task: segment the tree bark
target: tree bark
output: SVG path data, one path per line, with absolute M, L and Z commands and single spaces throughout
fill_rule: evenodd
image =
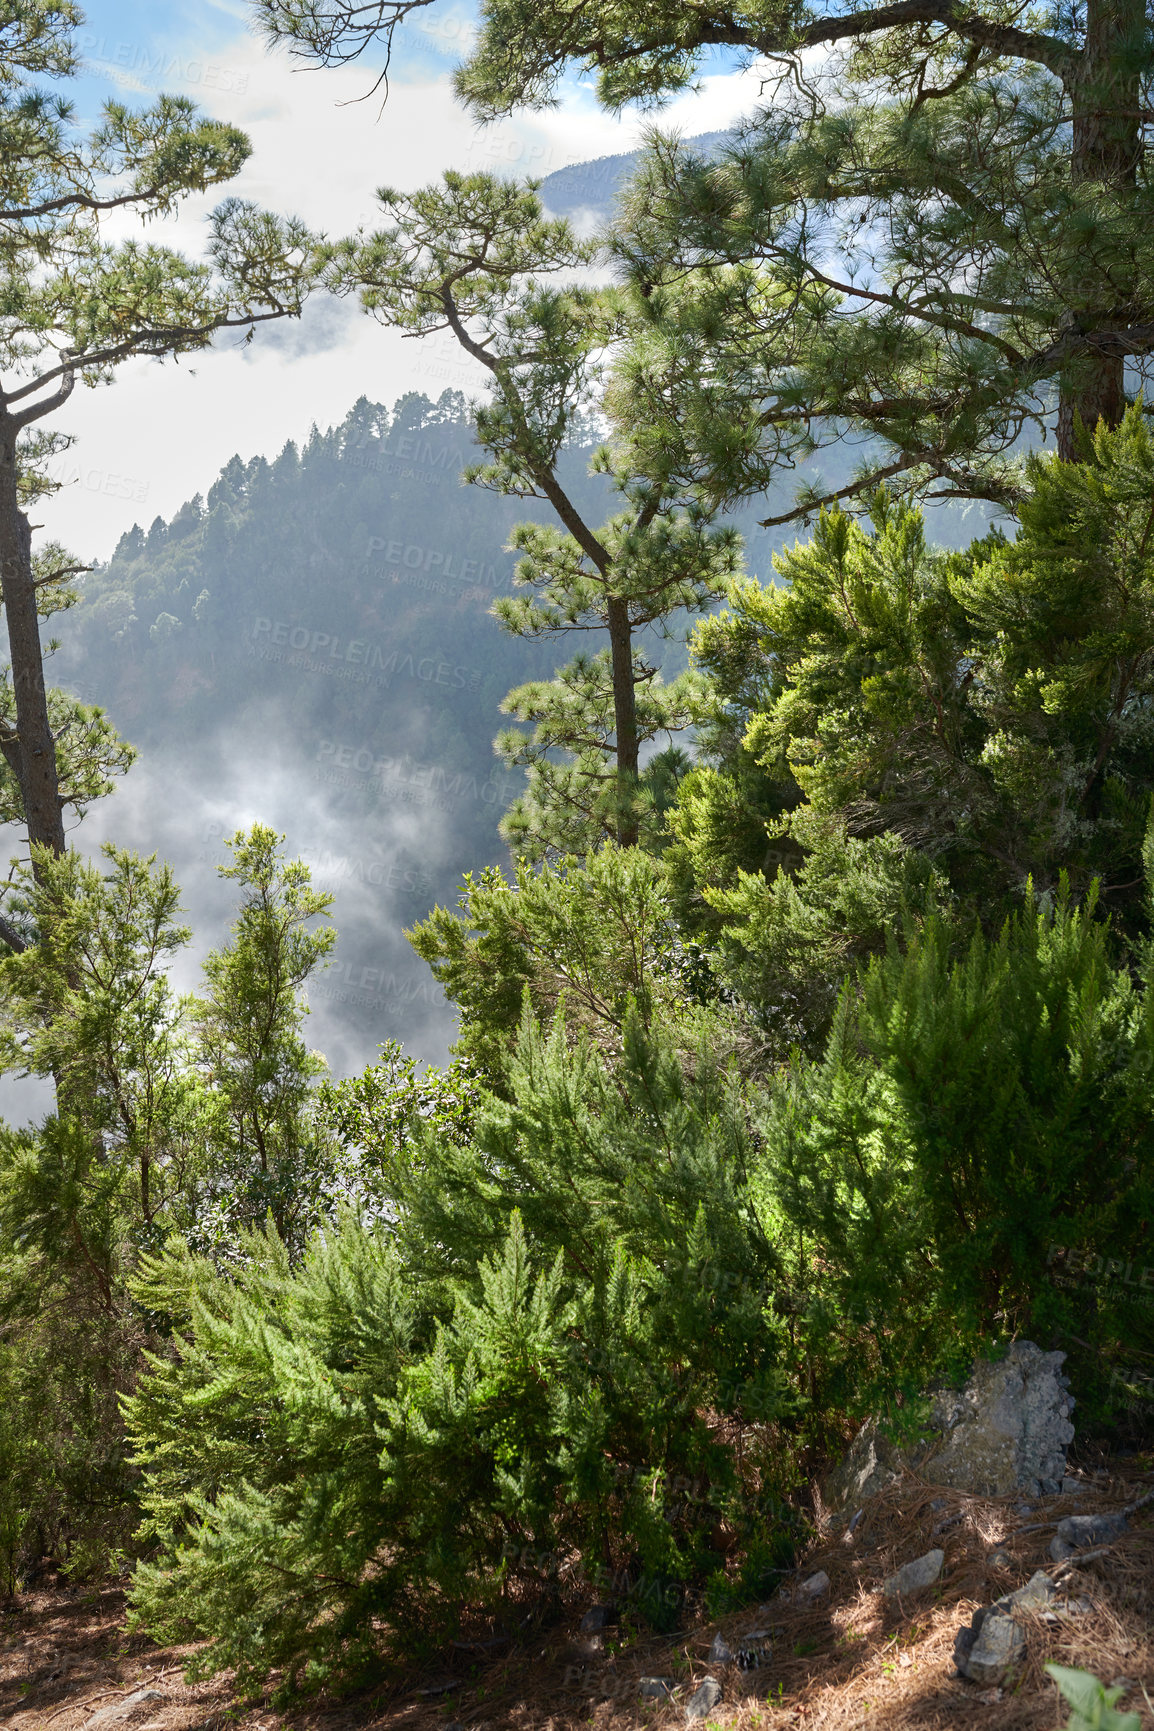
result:
M 617 786 L 619 804 L 618 843 L 622 846 L 635 846 L 638 838 L 638 823 L 635 803 L 639 755 L 636 709 L 636 686 L 633 674 L 632 651 L 632 629 L 627 601 L 610 596 L 607 605 L 607 620 L 610 637 L 615 726 Z
M 0 428 L 0 574 L 16 710 L 18 776 L 30 844 L 42 844 L 58 856 L 65 852 L 65 834 L 57 774 L 56 743 L 50 724 L 32 565 L 30 524 L 19 504 L 16 435 L 11 427 Z
M 1120 193 L 1135 187 L 1142 156 L 1140 55 L 1145 25 L 1143 0 L 1088 0 L 1085 44 L 1079 65 L 1068 81 L 1073 105 L 1071 177 L 1075 186 L 1093 183 Z M 1122 354 L 1098 354 L 1081 360 L 1059 389 L 1058 454 L 1066 461 L 1076 460 L 1076 421 L 1092 431 L 1101 419 L 1116 427 L 1126 410 L 1125 359 Z M 1072 281 L 1069 313 L 1072 324 L 1083 331 L 1129 322 L 1130 308 L 1102 305 L 1098 285 L 1088 283 L 1081 293 L 1076 280 Z M 1129 285 L 1119 285 L 1125 302 Z

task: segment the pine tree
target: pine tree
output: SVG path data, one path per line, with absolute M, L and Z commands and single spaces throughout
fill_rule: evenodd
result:
M 380 198 L 394 226 L 329 249 L 326 281 L 341 293 L 357 292 L 370 315 L 415 335 L 447 330 L 493 381 L 492 399 L 477 414 L 477 435 L 492 460 L 467 471 L 466 478 L 504 494 L 548 502 L 558 523 L 520 525 L 510 543 L 522 555 L 516 579 L 537 594 L 498 598 L 493 610 L 509 630 L 522 637 L 605 631 L 609 648 L 578 655 L 553 681 L 528 683 L 510 693 L 502 707 L 535 727 L 531 735 L 509 729 L 496 743 L 507 764 L 529 769 L 529 787 L 503 820 L 503 834 L 527 856 L 587 851 L 608 834 L 625 846 L 637 841 L 647 814 L 641 752 L 655 738 L 688 725 L 686 682 L 664 685 L 642 652 L 641 633 L 680 612 L 704 609 L 736 567 L 737 538 L 730 529 L 713 529 L 677 484 L 668 485 L 658 469 L 640 473 L 602 449 L 593 466 L 607 476 L 624 509 L 597 528 L 577 507 L 558 470 L 582 411 L 594 402 L 606 350 L 622 333 L 613 297 L 575 286 L 554 287 L 546 278 L 573 276 L 593 255 L 564 222 L 546 221 L 534 189 L 486 176 L 448 173 L 443 186 L 404 196 L 386 191 Z
M 791 1271 L 785 1283 L 806 1323 L 822 1404 L 857 1409 L 965 1366 L 973 1354 L 1015 1334 L 1053 1339 L 1078 1352 L 1083 1390 L 1097 1404 L 1106 1392 L 1101 1356 L 1149 1344 L 1149 1324 L 1136 1283 L 1076 1277 L 1107 1245 L 1120 1273 L 1141 1256 L 1154 1176 L 1154 1135 L 1147 1083 L 1151 1031 L 1148 969 L 1139 988 L 1112 955 L 1112 937 L 1092 897 L 1079 909 L 1063 883 L 1049 906 L 1031 894 L 993 940 L 976 935 L 959 955 L 950 928 L 932 919 L 905 949 L 873 959 L 859 986 L 847 985 L 824 1053 L 814 1062 L 796 1062 L 790 1085 L 776 1091 L 763 1121 L 767 1182 L 793 1232 L 781 1240 Z
M 202 118 L 186 98 L 164 97 L 140 112 L 110 101 L 91 136 L 82 134 L 67 98 L 37 80 L 67 81 L 79 71 L 75 32 L 81 13 L 73 6 L 6 0 L 0 11 L 5 69 L 0 104 L 0 213 L 2 217 L 0 359 L 0 578 L 12 668 L 0 692 L 0 745 L 18 787 L 30 844 L 60 855 L 65 845 L 56 737 L 62 723 L 46 691 L 39 625 L 45 587 L 65 579 L 75 564 L 33 561 L 26 504 L 52 487 L 43 467 L 46 458 L 66 448 L 67 437 L 44 428 L 80 382 L 92 386 L 110 382 L 120 364 L 142 354 L 159 357 L 205 349 L 218 331 L 299 313 L 305 291 L 308 235 L 298 222 L 281 220 L 235 198 L 214 213 L 208 263 L 195 263 L 163 246 L 105 239 L 109 216 L 130 211 L 145 220 L 237 175 L 249 153 L 248 141 L 235 128 Z M 92 713 L 72 708 L 69 728 L 92 726 Z
M 311 887 L 309 868 L 299 861 L 285 862 L 280 854 L 281 837 L 263 824 L 229 838 L 234 860 L 217 871 L 240 886 L 241 902 L 231 942 L 204 960 L 205 996 L 192 1007 L 198 1061 L 215 1101 L 217 1157 L 214 1185 L 227 1215 L 260 1219 L 269 1208 L 282 1237 L 297 1244 L 300 1227 L 311 1225 L 322 1175 L 315 1158 L 320 1135 L 311 1111 L 312 1083 L 327 1069 L 321 1056 L 308 1050 L 301 1035 L 305 1008 L 299 993 L 336 943 L 335 930 L 310 924 L 328 911 L 334 898 Z
M 557 100 L 568 72 L 593 73 L 605 107 L 655 106 L 689 86 L 710 53 L 731 50 L 750 67 L 768 57 L 777 71 L 750 84 L 758 110 L 728 148 L 707 159 L 669 139 L 655 145 L 632 194 L 620 246 L 653 324 L 630 375 L 622 410 L 647 459 L 696 476 L 710 498 L 761 493 L 772 475 L 822 447 L 844 471 L 860 455 L 862 473 L 804 488 L 795 510 L 870 491 L 886 478 L 899 490 L 1012 503 L 1021 483 L 1013 456 L 1033 425 L 1055 429 L 1062 456 L 1074 456 L 1077 423 L 1116 425 L 1154 347 L 1146 121 L 1154 54 L 1143 0 L 1099 0 L 1026 18 L 987 2 L 963 7 L 950 0 L 903 0 L 899 6 L 719 4 L 689 8 L 677 0 L 634 6 L 603 0 L 577 10 L 562 1 L 492 0 L 456 87 L 480 120 Z M 309 0 L 263 0 L 256 10 L 266 29 L 316 63 L 339 61 L 383 41 L 416 9 L 411 0 L 317 6 Z

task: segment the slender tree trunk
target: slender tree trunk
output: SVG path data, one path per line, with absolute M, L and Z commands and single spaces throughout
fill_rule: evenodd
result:
M 31 528 L 18 500 L 18 467 L 13 429 L 0 426 L 0 577 L 15 699 L 20 789 L 30 843 L 43 845 L 59 856 L 65 851 L 65 836 L 57 773 L 56 746 L 50 723 L 31 556 Z
M 1093 182 L 1122 194 L 1135 186 L 1142 156 L 1140 54 L 1145 25 L 1144 0 L 1088 0 L 1085 47 L 1073 87 L 1073 130 L 1071 174 L 1075 186 Z M 1090 431 L 1103 418 L 1110 427 L 1118 424 L 1125 411 L 1125 359 L 1113 356 L 1088 356 L 1078 361 L 1061 387 L 1058 432 L 1059 453 L 1066 461 L 1076 458 L 1075 422 L 1078 417 Z M 1075 327 L 1087 332 L 1129 316 L 1125 302 L 1132 285 L 1115 284 L 1121 305 L 1103 305 L 1101 284 L 1089 280 L 1081 290 L 1075 277 L 1070 298 L 1070 319 Z M 1093 268 L 1089 257 L 1083 262 L 1088 277 Z
M 610 637 L 616 749 L 617 791 L 619 804 L 618 841 L 621 846 L 636 846 L 638 836 L 636 793 L 639 748 L 636 709 L 636 687 L 633 674 L 632 632 L 627 601 L 610 596 L 607 608 L 607 620 Z

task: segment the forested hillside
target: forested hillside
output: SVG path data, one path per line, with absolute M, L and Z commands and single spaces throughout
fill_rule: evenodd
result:
M 543 510 L 463 483 L 460 472 L 478 451 L 461 393 L 449 391 L 435 404 L 416 394 L 388 409 L 362 398 L 338 427 L 314 434 L 300 452 L 290 442 L 276 459 L 235 457 L 208 490 L 174 515 L 125 533 L 111 560 L 85 577 L 80 605 L 54 622 L 61 647 L 52 663 L 53 678 L 107 712 L 141 755 L 126 784 L 90 818 L 85 838 L 107 833 L 172 859 L 197 928 L 224 915 L 215 876 L 223 837 L 251 816 L 273 821 L 334 896 L 339 943 L 330 967 L 311 983 L 311 1037 L 338 1070 L 368 1060 L 381 1040 L 400 1039 L 423 1060 L 443 1055 L 453 1024 L 440 991 L 400 933 L 437 902 L 452 906 L 463 872 L 509 858 L 496 827 L 522 779 L 493 755 L 502 697 L 521 680 L 550 676 L 557 658 L 551 644 L 512 638 L 489 612 L 496 596 L 512 594 L 516 556 L 505 549 L 514 524 Z M 588 475 L 589 442 L 567 451 L 563 470 L 574 497 L 593 503 L 605 493 L 601 479 Z M 740 517 L 751 559 L 765 564 L 775 543 L 747 509 Z M 659 664 L 675 669 L 685 663 L 684 624 L 672 638 L 651 640 Z

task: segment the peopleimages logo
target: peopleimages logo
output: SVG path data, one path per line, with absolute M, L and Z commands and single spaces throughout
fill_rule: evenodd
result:
M 360 671 L 361 678 L 373 672 L 387 689 L 393 677 L 406 677 L 425 683 L 456 689 L 477 688 L 482 678 L 479 670 L 445 662 L 434 656 L 419 657 L 358 638 L 344 639 L 333 633 L 260 616 L 255 619 L 248 650 L 262 660 L 279 661 L 314 672 L 331 672 L 336 666 Z M 290 653 L 287 658 L 280 652 L 286 648 Z
M 369 539 L 368 550 L 370 560 L 374 554 L 383 555 L 384 564 L 444 577 L 454 577 L 464 583 L 473 583 L 488 587 L 496 587 L 499 580 L 496 568 L 474 559 L 467 559 L 458 563 L 454 554 L 416 544 L 407 544 L 374 536 Z
M 247 73 L 191 56 L 185 56 L 150 47 L 142 43 L 124 41 L 114 42 L 88 30 L 78 38 L 79 52 L 89 61 L 142 83 L 155 85 L 178 82 L 188 85 L 199 85 L 233 95 L 245 94 L 248 82 Z

